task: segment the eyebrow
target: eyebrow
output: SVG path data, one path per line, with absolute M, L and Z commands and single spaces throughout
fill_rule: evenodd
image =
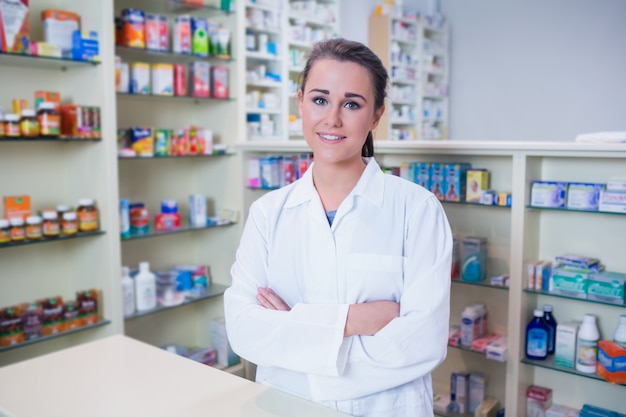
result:
M 356 93 L 351 93 L 349 92 L 344 95 L 347 98 L 359 98 L 363 100 L 363 101 L 367 103 L 367 101 L 364 96 L 361 95 Z M 328 95 L 329 94 L 329 90 L 320 89 L 314 88 L 309 91 L 309 93 L 313 92 L 317 92 L 319 93 Z

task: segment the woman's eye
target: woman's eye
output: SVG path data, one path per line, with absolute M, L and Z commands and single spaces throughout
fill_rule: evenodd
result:
M 345 105 L 346 108 L 351 109 L 356 109 L 360 108 L 359 104 L 355 102 L 347 102 Z
M 326 100 L 324 98 L 318 97 L 313 99 L 313 103 L 318 104 L 316 105 L 321 105 L 326 104 Z

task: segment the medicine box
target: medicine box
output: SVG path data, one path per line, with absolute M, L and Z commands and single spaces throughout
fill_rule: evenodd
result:
M 199 194 L 190 194 L 189 197 L 189 222 L 192 227 L 203 227 L 207 225 L 207 200 L 205 195 Z
M 46 9 L 41 12 L 41 17 L 43 25 L 43 34 L 44 42 L 57 46 L 61 50 L 62 54 L 67 56 L 73 48 L 73 40 L 74 32 L 80 30 L 80 18 L 78 14 L 72 12 L 54 9 Z
M 442 163 L 430 163 L 430 191 L 440 200 L 444 200 L 444 192 L 446 188 L 445 179 L 445 175 L 444 170 L 446 165 Z
M 173 64 L 152 64 L 151 69 L 151 90 L 153 95 L 173 96 L 174 90 Z
M 570 297 L 583 299 L 587 299 L 587 291 L 589 280 L 589 274 L 587 273 L 570 271 L 559 267 L 557 267 L 552 269 L 552 276 L 550 280 L 550 284 L 549 291 L 553 293 Z
M 29 54 L 30 50 L 29 2 L 28 0 L 0 0 L 0 22 L 4 22 L 0 26 L 0 51 L 7 53 L 7 52 L 23 54 Z
M 467 172 L 466 201 L 471 202 L 480 202 L 482 192 L 488 190 L 490 186 L 490 172 L 486 169 L 468 169 Z
M 17 196 L 4 196 L 3 199 L 4 219 L 21 218 L 25 220 L 31 213 L 31 200 L 29 195 L 19 195 Z
M 153 129 L 149 127 L 132 127 L 130 130 L 131 145 L 133 150 L 136 152 L 137 156 L 144 157 L 150 157 L 154 156 L 154 142 Z
M 450 403 L 448 407 L 449 411 L 462 414 L 468 411 L 469 380 L 469 373 L 465 372 L 454 372 L 451 374 L 450 397 Z
M 476 409 L 484 400 L 486 396 L 486 390 L 487 378 L 486 374 L 478 372 L 471 372 L 469 379 L 469 396 L 468 407 L 470 413 L 474 413 Z
M 212 76 L 212 98 L 227 99 L 229 96 L 229 70 L 227 66 L 216 65 L 211 68 Z
M 626 280 L 626 274 L 617 272 L 602 271 L 600 272 L 590 274 L 588 283 L 587 294 L 587 299 L 620 305 L 624 305 L 624 297 L 625 293 L 624 289 Z
M 415 182 L 425 188 L 429 190 L 431 189 L 430 163 L 424 162 L 419 162 L 415 164 Z
M 148 95 L 151 93 L 150 78 L 150 64 L 146 63 L 138 62 L 130 63 L 130 94 L 137 94 Z
M 541 181 L 533 181 L 531 189 L 531 206 L 554 208 L 564 208 L 567 188 L 567 182 Z
M 141 10 L 128 8 L 121 11 L 122 24 L 122 30 L 121 41 L 123 46 L 141 48 L 146 48 L 145 37 L 145 13 Z
M 590 183 L 569 183 L 567 194 L 567 209 L 584 210 L 599 210 L 600 191 L 604 189 L 604 184 Z
M 191 19 L 189 15 L 180 15 L 175 17 L 172 35 L 173 52 L 181 54 L 191 54 Z
M 566 322 L 558 323 L 557 326 L 555 338 L 555 365 L 562 366 L 568 368 L 574 368 L 575 363 L 576 349 L 577 334 L 580 322 L 574 321 Z
M 612 212 L 622 213 L 626 213 L 626 192 L 620 191 L 615 191 L 603 190 L 600 192 L 599 211 Z
M 207 57 L 209 54 L 209 24 L 207 18 L 197 17 L 191 17 L 191 36 L 192 54 L 198 56 Z
M 461 279 L 465 281 L 476 282 L 485 280 L 487 275 L 487 239 L 483 237 L 466 237 L 462 240 L 461 249 Z
M 206 98 L 210 96 L 210 63 L 197 61 L 195 62 L 189 63 L 189 72 L 190 94 L 194 97 L 202 97 Z
M 217 356 L 217 363 L 225 368 L 239 363 L 240 359 L 232 350 L 227 337 L 225 321 L 224 317 L 218 317 L 210 321 L 210 338 L 212 347 L 216 350 Z
M 546 410 L 552 405 L 552 389 L 535 385 L 531 385 L 527 390 L 527 404 L 526 417 L 545 417 Z
M 470 167 L 470 164 L 466 163 L 449 163 L 444 166 L 445 185 L 444 200 L 457 202 L 465 200 L 466 189 L 467 171 Z
M 556 404 L 552 404 L 546 412 L 546 417 L 579 417 L 579 410 L 572 407 Z
M 607 340 L 600 340 L 598 344 L 598 364 L 597 369 L 598 375 L 613 384 L 626 384 L 626 349 L 611 341 Z

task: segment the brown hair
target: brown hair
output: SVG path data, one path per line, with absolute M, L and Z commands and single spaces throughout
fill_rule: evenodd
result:
M 311 69 L 318 60 L 327 59 L 331 59 L 342 62 L 352 62 L 360 65 L 365 68 L 368 72 L 372 81 L 375 98 L 375 112 L 383 107 L 386 95 L 387 85 L 389 77 L 386 69 L 377 55 L 365 45 L 361 43 L 340 38 L 335 38 L 321 41 L 315 44 L 313 48 L 308 55 L 306 64 L 301 74 L 301 80 L 300 91 L 304 93 L 306 82 Z M 362 157 L 370 157 L 374 156 L 373 134 L 370 130 L 362 149 Z

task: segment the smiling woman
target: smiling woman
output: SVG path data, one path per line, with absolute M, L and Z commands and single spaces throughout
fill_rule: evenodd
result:
M 232 286 L 225 292 L 225 314 L 230 344 L 239 355 L 258 365 L 257 381 L 353 415 L 373 417 L 433 416 L 430 372 L 445 358 L 448 331 L 452 237 L 445 213 L 436 197 L 417 184 L 383 173 L 374 157 L 372 133 L 383 113 L 388 75 L 379 58 L 363 44 L 336 38 L 316 44 L 306 63 L 298 96 L 304 136 L 314 155 L 314 163 L 300 180 L 267 194 L 252 204 L 232 271 Z

